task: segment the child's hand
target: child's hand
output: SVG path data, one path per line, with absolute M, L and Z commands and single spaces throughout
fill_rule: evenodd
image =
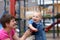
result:
M 31 29 L 33 32 L 37 32 L 38 30 L 35 28 Z

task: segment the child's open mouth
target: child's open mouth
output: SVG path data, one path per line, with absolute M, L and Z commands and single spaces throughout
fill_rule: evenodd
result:
M 36 21 L 36 19 L 33 20 Z

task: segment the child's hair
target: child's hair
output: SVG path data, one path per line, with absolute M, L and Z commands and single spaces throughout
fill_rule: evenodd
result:
M 34 11 L 34 13 L 39 14 L 39 15 L 42 19 L 42 13 L 39 11 Z
M 26 18 L 30 20 L 31 19 L 32 19 L 33 14 L 36 13 L 40 13 L 41 17 L 42 15 L 40 11 L 31 11 L 29 15 L 29 13 L 26 13 Z
M 3 14 L 3 15 L 0 20 L 1 24 L 2 24 L 3 28 L 6 28 L 6 23 L 10 23 L 11 20 L 16 18 L 9 14 Z

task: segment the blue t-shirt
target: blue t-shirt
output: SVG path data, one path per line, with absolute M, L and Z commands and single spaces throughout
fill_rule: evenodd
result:
M 32 19 L 28 21 L 28 24 L 32 24 L 33 26 L 34 27 L 38 29 L 38 31 L 36 32 L 34 32 L 35 38 L 35 40 L 46 40 L 46 35 L 44 29 L 43 31 L 44 27 L 43 22 L 39 21 L 38 23 L 35 23 Z
M 45 29 L 44 28 L 43 22 L 39 21 L 38 23 L 35 23 L 32 19 L 28 21 L 28 24 L 32 24 L 33 26 L 34 27 L 38 29 L 39 30 L 43 29 L 41 30 Z

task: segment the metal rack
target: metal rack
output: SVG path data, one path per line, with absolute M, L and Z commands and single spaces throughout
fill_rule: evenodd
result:
M 21 22 L 20 17 L 21 19 L 20 15 L 21 17 L 20 13 L 21 15 L 21 9 L 20 11 L 21 3 L 20 5 L 21 0 L 17 0 L 17 1 L 14 0 L 14 2 L 18 2 L 18 9 L 16 13 L 15 7 L 15 3 L 14 6 L 14 13 L 18 14 L 18 20 L 19 18 L 18 23 L 18 29 L 20 30 L 19 33 L 19 37 L 21 34 L 20 35 L 21 32 L 21 24 L 20 26 Z M 26 17 L 26 7 L 27 7 L 31 6 L 31 5 L 27 4 L 26 5 L 26 0 L 22 0 L 24 3 L 23 8 L 24 6 L 24 15 L 23 15 L 25 19 Z M 45 0 L 40 0 L 40 5 L 36 5 L 42 7 L 43 7 L 43 10 L 47 5 L 46 3 L 45 5 Z M 52 0 L 53 11 L 52 12 L 53 17 L 52 18 L 53 24 L 55 22 L 54 11 L 54 0 Z M 4 14 L 7 13 L 8 10 L 6 9 L 7 5 L 6 2 L 7 4 L 7 0 L 4 0 Z M 24 20 L 24 33 L 26 30 L 26 20 Z M 53 27 L 53 38 L 55 38 L 55 27 Z M 57 23 L 57 36 L 59 36 L 59 28 Z M 43 19 L 43 22 L 45 26 L 45 19 Z M 56 0 L 56 1 L 58 5 L 58 1 L 60 0 Z M 57 15 L 58 13 L 58 6 L 57 8 Z M 43 17 L 44 15 L 44 9 L 43 11 Z M 29 0 L 27 0 L 28 3 Z M 33 4 L 32 7 L 33 6 L 34 6 Z M 10 5 L 10 4 L 9 3 L 9 5 Z M 49 4 L 48 3 L 48 5 L 49 5 Z M 41 10 L 40 9 L 40 11 L 41 11 Z

